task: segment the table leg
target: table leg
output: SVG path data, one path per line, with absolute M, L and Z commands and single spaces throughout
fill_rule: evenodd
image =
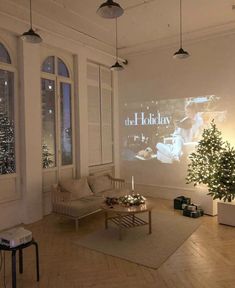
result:
M 148 216 L 149 220 L 148 218 L 149 226 L 149 234 L 153 233 L 152 232 L 152 220 L 151 215 L 151 211 L 152 210 L 148 211 Z
M 12 253 L 12 288 L 16 288 L 16 250 L 13 250 Z
M 105 211 L 105 229 L 108 229 L 108 212 Z
M 122 240 L 122 216 L 120 215 L 118 215 L 119 221 L 119 240 Z
M 23 272 L 23 252 L 21 248 L 19 251 L 19 273 L 22 274 Z
M 41 280 L 40 279 L 39 266 L 39 255 L 38 246 L 37 242 L 34 241 L 32 244 L 35 246 L 36 258 L 36 271 L 37 281 Z

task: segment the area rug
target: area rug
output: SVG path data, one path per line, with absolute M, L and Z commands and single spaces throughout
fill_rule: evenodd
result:
M 202 220 L 198 219 L 194 219 L 185 217 L 178 213 L 168 212 L 169 211 L 156 212 L 152 211 L 152 234 L 148 234 L 148 226 L 142 226 L 124 230 L 122 236 L 122 240 L 119 240 L 118 235 L 118 227 L 113 224 L 109 223 L 109 228 L 106 230 L 103 228 L 90 234 L 83 236 L 75 242 L 75 244 L 106 254 L 121 258 L 141 265 L 155 269 L 159 268 L 184 242 L 199 226 Z

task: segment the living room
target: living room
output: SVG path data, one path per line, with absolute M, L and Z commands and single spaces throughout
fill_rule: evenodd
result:
M 234 73 L 235 19 L 234 0 L 208 0 L 204 1 L 182 0 L 125 0 L 115 1 L 123 7 L 124 13 L 118 18 L 106 19 L 97 14 L 97 10 L 104 1 L 46 0 L 0 0 L 0 16 L 1 126 L 7 125 L 9 130 L 0 133 L 1 143 L 10 141 L 13 146 L 7 152 L 1 144 L 0 206 L 0 231 L 22 225 L 33 232 L 33 236 L 39 245 L 40 257 L 40 282 L 35 281 L 34 253 L 29 248 L 25 255 L 25 272 L 17 277 L 17 283 L 22 287 L 155 287 L 234 287 L 234 227 L 217 223 L 217 204 L 208 193 L 207 188 L 186 183 L 189 154 L 195 151 L 195 139 L 188 140 L 178 154 L 171 156 L 161 153 L 171 147 L 177 121 L 186 118 L 186 106 L 190 103 L 196 103 L 198 116 L 203 120 L 203 128 L 209 127 L 213 118 L 222 133 L 223 139 L 235 146 L 234 122 Z M 154 201 L 152 217 L 152 237 L 161 230 L 165 247 L 160 248 L 146 242 L 146 227 L 130 229 L 124 233 L 121 242 L 127 244 L 138 232 L 143 242 L 135 249 L 128 248 L 122 256 L 84 247 L 82 238 L 103 227 L 104 214 L 97 213 L 81 219 L 76 232 L 73 219 L 59 217 L 52 213 L 52 185 L 57 184 L 62 180 L 108 174 L 116 178 L 125 179 L 126 193 L 134 187 L 135 191 Z M 179 211 L 173 210 L 173 198 L 184 195 L 203 208 L 206 215 L 197 219 L 184 218 Z M 42 42 L 34 45 L 22 39 L 22 34 L 30 29 L 30 23 Z M 0 288 L 5 278 L 7 287 L 11 287 L 11 263 L 10 254 L 6 256 L 6 277 L 0 274 Z M 139 250 L 149 246 L 162 252 L 149 252 L 154 258 L 150 264 L 140 265 L 144 255 L 150 259 L 151 255 L 144 253 L 138 257 Z M 185 59 L 174 59 L 173 55 L 179 50 L 181 44 L 185 51 L 191 55 Z M 172 226 L 178 227 L 175 221 L 182 221 L 189 232 L 180 234 Z M 116 60 L 124 67 L 123 71 L 109 71 Z M 169 243 L 169 251 L 162 263 L 155 265 L 155 260 L 164 254 Z M 7 153 L 12 160 L 2 165 Z M 10 122 L 4 122 L 6 109 Z M 163 211 L 164 218 L 153 212 Z M 128 260 L 129 251 L 135 260 Z M 120 244 L 114 228 L 115 241 Z M 175 247 L 170 241 L 178 243 Z M 118 251 L 120 246 L 113 246 Z M 173 220 L 167 221 L 169 215 Z

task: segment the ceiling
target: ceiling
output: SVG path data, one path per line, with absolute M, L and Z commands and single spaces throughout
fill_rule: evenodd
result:
M 179 33 L 179 0 L 116 0 L 125 10 L 124 14 L 118 18 L 118 45 L 120 55 L 126 55 L 151 49 L 161 46 L 170 45 L 178 45 Z M 105 0 L 32 0 L 34 26 L 42 30 L 45 28 L 37 24 L 38 15 L 51 19 L 50 20 L 63 25 L 84 37 L 91 38 L 105 45 L 115 47 L 115 20 L 103 19 L 96 14 L 97 7 Z M 235 9 L 232 9 L 232 5 L 235 5 L 235 0 L 182 0 L 183 30 L 183 40 L 187 45 L 187 42 L 222 34 L 235 32 Z M 6 0 L 12 2 L 25 11 L 21 17 L 27 22 L 28 14 L 29 0 Z

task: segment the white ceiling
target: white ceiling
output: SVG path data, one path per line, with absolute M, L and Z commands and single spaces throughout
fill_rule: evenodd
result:
M 174 44 L 178 43 L 179 35 L 179 0 L 116 0 L 125 10 L 124 14 L 118 20 L 118 45 L 121 55 L 142 51 L 164 45 Z M 114 20 L 103 19 L 96 14 L 97 7 L 105 0 L 32 0 L 33 11 L 34 15 L 34 26 L 38 28 L 37 17 L 38 15 L 49 18 L 54 21 L 72 29 L 77 33 L 84 36 L 90 36 L 107 46 L 115 46 L 115 32 Z M 232 9 L 232 5 L 235 5 L 235 0 L 182 0 L 183 25 L 184 43 L 190 41 L 224 33 L 235 33 L 235 10 Z M 21 8 L 24 7 L 24 13 L 22 16 L 27 22 L 28 14 L 29 0 L 6 0 L 12 2 Z M 39 29 L 44 29 L 40 26 Z

